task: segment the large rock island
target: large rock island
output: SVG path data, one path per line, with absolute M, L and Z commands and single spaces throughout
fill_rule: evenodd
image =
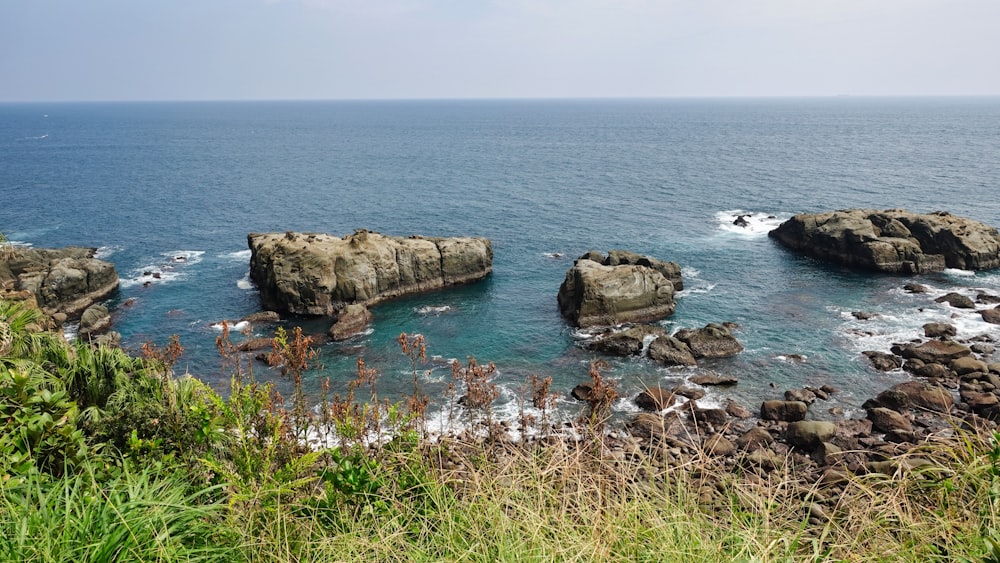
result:
M 918 274 L 952 268 L 980 270 L 1000 267 L 1000 234 L 997 229 L 976 221 L 942 212 L 918 214 L 899 209 L 884 210 L 855 209 L 793 216 L 768 234 L 786 247 L 813 257 L 854 267 L 891 273 Z
M 56 249 L 39 249 L 7 246 L 0 254 L 0 297 L 33 301 L 47 314 L 55 319 L 77 318 L 90 306 L 108 297 L 119 286 L 119 277 L 112 263 L 94 258 L 97 248 L 71 247 Z
M 683 288 L 679 265 L 626 251 L 612 250 L 607 257 L 592 251 L 580 257 L 568 271 L 557 296 L 561 314 L 576 325 L 582 327 L 647 322 L 662 319 L 672 314 L 676 308 L 674 292 Z
M 288 233 L 252 233 L 247 236 L 251 253 L 250 276 L 259 289 L 262 303 L 268 309 L 305 315 L 338 316 L 347 304 L 371 305 L 391 298 L 480 280 L 491 273 L 493 256 L 491 243 L 487 238 L 462 238 L 396 237 L 361 230 L 342 238 L 326 234 Z

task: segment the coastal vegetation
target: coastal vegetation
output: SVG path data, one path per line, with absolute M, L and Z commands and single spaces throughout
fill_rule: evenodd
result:
M 414 392 L 408 400 L 390 404 L 378 394 L 379 372 L 359 358 L 355 380 L 342 390 L 325 383 L 319 408 L 311 408 L 302 391 L 301 374 L 316 360 L 309 338 L 299 330 L 279 331 L 266 358 L 296 389 L 288 400 L 254 376 L 252 360 L 236 351 L 225 329 L 216 343 L 231 386 L 224 397 L 191 375 L 173 372 L 184 348 L 178 340 L 144 346 L 140 354 L 79 342 L 68 345 L 60 334 L 44 331 L 41 312 L 20 302 L 0 302 L 0 554 L 8 561 L 35 561 L 640 560 L 644 561 L 933 560 L 1000 560 L 1000 445 L 994 432 L 956 426 L 951 438 L 924 442 L 909 456 L 894 458 L 892 471 L 839 475 L 837 488 L 799 475 L 793 455 L 775 460 L 770 472 L 723 461 L 704 446 L 679 465 L 665 462 L 666 447 L 623 452 L 610 447 L 620 429 L 607 418 L 615 387 L 597 362 L 589 369 L 593 392 L 573 427 L 555 426 L 548 419 L 551 381 L 537 376 L 525 384 L 524 399 L 539 415 L 522 414 L 519 429 L 505 428 L 489 414 L 498 391 L 489 382 L 495 367 L 474 361 L 455 364 L 449 392 L 434 404 L 424 395 L 416 374 L 426 357 L 426 342 L 418 335 L 401 335 L 398 343 L 414 369 Z M 447 428 L 426 423 L 432 408 L 450 411 Z

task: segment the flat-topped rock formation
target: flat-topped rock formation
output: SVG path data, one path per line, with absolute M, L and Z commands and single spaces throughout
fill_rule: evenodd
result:
M 361 230 L 342 238 L 326 234 L 289 233 L 252 233 L 247 236 L 251 253 L 250 276 L 259 289 L 262 303 L 268 309 L 306 315 L 337 316 L 347 304 L 371 305 L 392 298 L 481 280 L 491 273 L 493 256 L 491 242 L 484 238 L 468 238 L 396 237 Z
M 607 257 L 592 251 L 579 258 L 568 271 L 557 296 L 561 314 L 579 327 L 648 322 L 664 318 L 672 314 L 676 308 L 674 292 L 682 288 L 680 268 L 676 263 L 663 261 L 629 252 L 612 250 Z
M 914 274 L 938 271 L 948 268 L 980 270 L 1000 267 L 1000 231 L 980 222 L 942 212 L 918 214 L 899 209 L 882 210 L 855 209 L 793 216 L 768 234 L 788 248 L 813 257 L 854 267 L 890 273 Z
M 108 297 L 119 286 L 119 277 L 112 263 L 94 258 L 97 248 L 71 247 L 59 249 L 21 248 L 9 248 L 0 257 L 0 295 L 19 293 L 23 296 L 30 295 L 41 309 L 50 316 L 63 315 L 72 318 L 79 317 L 89 306 Z

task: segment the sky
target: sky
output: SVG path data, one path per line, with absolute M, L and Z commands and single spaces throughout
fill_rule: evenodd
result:
M 1 0 L 0 5 L 0 101 L 544 98 L 789 96 L 1000 95 L 1000 0 Z

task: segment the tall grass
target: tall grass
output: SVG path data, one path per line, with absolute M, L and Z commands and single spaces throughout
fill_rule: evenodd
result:
M 223 515 L 224 506 L 212 500 L 218 491 L 211 488 L 192 492 L 181 474 L 158 475 L 148 470 L 136 470 L 125 465 L 118 476 L 109 480 L 99 480 L 92 471 L 81 471 L 56 480 L 37 473 L 27 479 L 0 485 L 0 558 L 5 561 L 38 562 L 72 561 L 81 563 L 119 561 L 218 561 L 239 560 L 238 553 L 229 548 L 225 528 L 215 525 Z

